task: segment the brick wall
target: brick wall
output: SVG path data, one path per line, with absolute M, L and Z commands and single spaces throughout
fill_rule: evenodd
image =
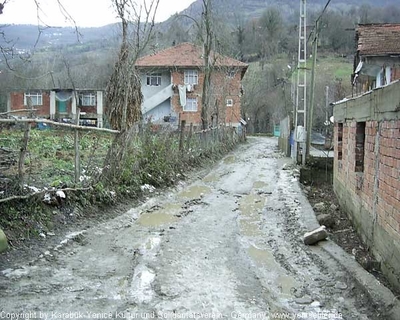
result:
M 10 95 L 10 106 L 11 110 L 15 110 L 26 109 L 29 107 L 25 105 L 24 104 L 24 92 L 12 92 Z M 42 101 L 44 103 L 40 106 L 34 106 L 34 109 L 36 109 L 35 113 L 37 116 L 48 117 L 49 117 L 50 111 L 50 93 L 48 92 L 43 92 L 43 96 Z M 18 115 L 22 116 L 26 116 L 30 113 L 26 112 L 23 112 Z
M 335 116 L 334 145 L 335 149 L 334 168 L 334 188 L 342 207 L 346 210 L 364 241 L 381 262 L 383 270 L 395 286 L 400 287 L 400 119 L 400 112 L 397 107 L 400 96 L 400 82 L 387 87 L 375 90 L 371 94 L 336 105 L 334 110 Z
M 390 78 L 391 82 L 392 82 L 396 80 L 400 79 L 400 68 L 398 67 L 395 67 L 391 68 L 391 80 Z
M 225 124 L 238 123 L 241 117 L 241 100 L 240 96 L 241 82 L 241 75 L 239 71 L 233 78 L 226 78 L 226 72 L 222 71 L 219 73 L 213 73 L 211 93 L 211 100 L 208 116 L 209 122 L 215 109 L 214 110 L 215 103 L 217 103 L 219 112 L 220 121 L 225 119 Z M 196 86 L 193 92 L 187 93 L 187 98 L 196 98 L 198 103 L 198 108 L 197 112 L 185 112 L 180 104 L 179 93 L 176 89 L 172 99 L 172 107 L 174 112 L 179 116 L 180 120 L 185 120 L 188 125 L 191 123 L 197 124 L 201 124 L 202 95 L 204 79 L 204 73 L 199 71 L 199 85 Z M 184 84 L 184 69 L 172 72 L 172 83 L 176 86 Z M 226 99 L 233 99 L 233 106 L 230 107 L 226 106 Z

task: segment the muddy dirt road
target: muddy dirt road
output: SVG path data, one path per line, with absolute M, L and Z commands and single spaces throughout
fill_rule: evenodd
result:
M 275 138 L 250 138 L 249 142 L 228 155 L 204 175 L 174 189 L 152 197 L 142 205 L 104 223 L 70 234 L 55 247 L 45 249 L 42 255 L 22 265 L 12 265 L 0 272 L 0 316 L 58 319 L 107 319 L 114 318 L 137 319 L 151 318 L 190 319 L 218 318 L 229 319 L 380 319 L 378 312 L 364 293 L 340 265 L 319 247 L 308 247 L 302 244 L 302 234 L 317 224 L 291 170 L 282 170 L 285 161 L 277 151 Z

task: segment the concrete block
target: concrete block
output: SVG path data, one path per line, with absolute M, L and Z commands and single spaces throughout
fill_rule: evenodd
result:
M 305 233 L 303 239 L 304 243 L 307 245 L 313 245 L 317 243 L 322 240 L 326 239 L 328 237 L 328 233 L 325 226 L 321 226 L 321 227 L 310 232 Z

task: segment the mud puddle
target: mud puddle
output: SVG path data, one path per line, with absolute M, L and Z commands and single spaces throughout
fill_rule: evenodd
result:
M 206 183 L 217 182 L 219 179 L 219 177 L 215 175 L 212 174 L 208 175 L 201 180 Z
M 211 189 L 209 187 L 198 185 L 194 185 L 182 191 L 178 194 L 178 198 L 187 198 L 191 199 L 200 198 L 206 194 L 210 194 L 211 193 Z
M 266 268 L 270 276 L 273 280 L 274 286 L 272 287 L 279 289 L 282 296 L 286 298 L 291 298 L 292 294 L 296 289 L 299 285 L 294 278 L 286 274 L 280 265 L 276 261 L 273 255 L 270 251 L 263 249 L 258 248 L 252 245 L 248 249 L 248 254 L 255 264 L 262 268 Z
M 241 200 L 239 204 L 239 208 L 242 215 L 249 216 L 261 213 L 265 205 L 266 200 L 264 196 L 251 194 L 245 196 L 241 198 Z
M 253 184 L 253 188 L 258 189 L 264 188 L 268 186 L 269 185 L 265 182 L 261 181 L 255 181 Z
M 179 213 L 181 209 L 181 205 L 177 203 L 167 203 L 163 207 L 151 212 L 147 212 L 141 215 L 137 221 L 137 223 L 143 226 L 148 227 L 157 227 L 166 224 L 170 224 L 175 222 L 179 219 L 174 215 Z
M 263 209 L 265 205 L 265 198 L 260 195 L 250 194 L 242 197 L 239 203 L 239 208 L 241 216 L 239 219 L 239 226 L 241 234 L 249 237 L 253 237 L 262 236 L 262 233 L 260 229 L 261 221 L 261 214 Z
M 236 157 L 234 155 L 230 155 L 230 156 L 224 158 L 223 160 L 224 164 L 232 164 L 236 162 Z

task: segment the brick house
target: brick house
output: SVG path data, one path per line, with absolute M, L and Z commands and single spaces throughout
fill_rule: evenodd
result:
M 78 107 L 80 110 L 80 123 L 99 127 L 103 127 L 103 90 L 98 90 L 80 89 L 75 91 L 71 89 L 55 89 L 51 90 L 40 90 L 18 91 L 11 92 L 8 98 L 7 107 L 8 111 L 15 111 L 28 109 L 28 101 L 30 100 L 35 111 L 35 117 L 45 118 L 55 120 L 75 120 Z M 28 117 L 30 111 L 23 111 L 12 114 L 24 117 Z
M 364 241 L 381 263 L 382 270 L 396 287 L 400 289 L 400 110 L 399 106 L 400 98 L 400 80 L 389 85 L 377 88 L 356 98 L 335 103 L 334 110 L 335 127 L 334 132 L 334 190 L 342 207 L 346 210 Z
M 352 79 L 353 83 L 354 93 L 359 94 L 388 84 L 400 78 L 400 24 L 360 24 L 356 30 L 356 34 L 357 50 L 354 61 L 354 70 Z
M 196 127 L 201 126 L 201 118 L 202 98 L 205 66 L 202 48 L 189 43 L 184 43 L 138 59 L 136 66 L 141 76 L 142 86 L 142 92 L 144 96 L 144 103 L 142 109 L 144 120 L 150 120 L 155 123 L 167 123 L 178 124 L 180 120 L 185 120 L 187 124 L 193 123 Z M 222 123 L 238 127 L 241 119 L 241 101 L 242 91 L 241 82 L 247 69 L 248 65 L 237 60 L 213 52 L 210 57 L 213 70 L 211 81 L 209 111 L 207 115 L 209 124 Z

